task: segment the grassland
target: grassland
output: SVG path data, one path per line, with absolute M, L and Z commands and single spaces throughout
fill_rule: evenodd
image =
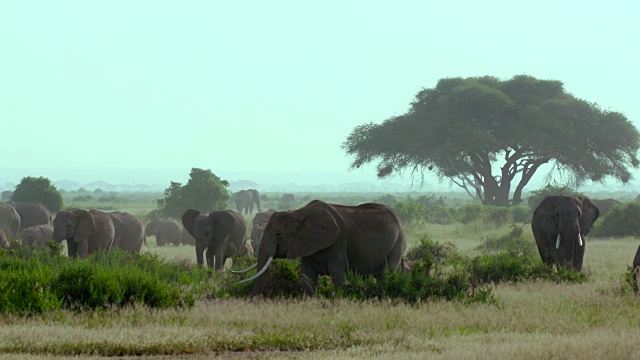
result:
M 463 304 L 456 302 L 434 301 L 411 305 L 393 301 L 365 301 L 314 299 L 281 301 L 229 299 L 197 302 L 192 308 L 149 309 L 143 306 L 81 312 L 66 310 L 28 316 L 0 315 L 0 358 L 24 358 L 126 356 L 146 356 L 163 358 L 167 355 L 179 355 L 191 358 L 237 358 L 346 359 L 351 358 L 388 359 L 567 359 L 578 358 L 623 359 L 640 358 L 638 343 L 640 336 L 640 308 L 638 300 L 624 284 L 624 276 L 640 241 L 634 238 L 606 239 L 588 238 L 584 265 L 589 280 L 578 285 L 543 281 L 493 285 L 498 304 Z M 461 253 L 470 255 L 479 254 L 478 247 L 484 238 L 507 233 L 510 227 L 473 222 L 465 225 L 458 223 L 443 225 L 412 223 L 406 229 L 412 243 L 425 233 L 435 240 L 454 243 Z M 187 246 L 158 248 L 152 237 L 144 251 L 156 252 L 168 258 L 186 258 L 195 261 L 195 248 Z M 534 242 L 529 226 L 524 226 L 526 239 Z

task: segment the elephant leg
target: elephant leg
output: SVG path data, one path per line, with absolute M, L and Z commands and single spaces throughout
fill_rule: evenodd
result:
M 301 277 L 303 289 L 306 296 L 313 296 L 316 290 L 318 279 L 318 271 L 309 262 L 302 259 L 301 264 Z

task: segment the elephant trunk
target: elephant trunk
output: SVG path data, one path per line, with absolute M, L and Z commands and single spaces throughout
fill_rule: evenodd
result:
M 206 247 L 199 243 L 201 242 L 196 242 L 196 253 L 197 263 L 199 267 L 203 266 L 203 261 L 204 263 L 203 256 L 203 255 L 205 248 Z

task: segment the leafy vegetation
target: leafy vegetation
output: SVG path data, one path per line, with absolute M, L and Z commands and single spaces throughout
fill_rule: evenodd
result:
M 46 206 L 50 211 L 55 212 L 59 211 L 63 207 L 63 202 L 61 194 L 48 178 L 42 177 L 33 177 L 29 176 L 21 179 L 20 183 L 16 187 L 11 199 L 12 201 L 21 202 L 38 202 Z
M 170 186 L 164 191 L 164 197 L 158 200 L 158 208 L 155 215 L 162 217 L 167 217 L 180 218 L 187 209 L 192 208 L 203 212 L 215 209 L 222 209 L 227 208 L 227 203 L 230 198 L 230 194 L 227 188 L 229 185 L 228 181 L 221 179 L 210 171 L 197 168 L 192 168 L 190 174 L 190 178 L 186 185 L 176 182 L 171 182 Z
M 437 176 L 447 179 L 465 189 L 470 196 L 486 205 L 508 206 L 521 204 L 523 190 L 540 166 L 550 162 L 579 184 L 587 180 L 602 181 L 608 176 L 627 184 L 631 177 L 630 169 L 637 169 L 640 164 L 636 154 L 640 146 L 640 133 L 624 114 L 602 109 L 596 104 L 579 99 L 564 90 L 562 82 L 553 80 L 542 80 L 526 75 L 518 75 L 506 81 L 491 76 L 441 79 L 434 88 L 424 88 L 417 93 L 408 111 L 404 114 L 392 117 L 379 124 L 369 123 L 357 126 L 350 134 L 342 146 L 346 153 L 355 156 L 350 168 L 359 168 L 369 163 L 377 163 L 378 177 L 382 178 L 408 169 L 412 175 L 423 176 L 425 172 L 434 171 Z M 589 129 L 589 141 L 584 141 L 584 133 L 574 129 Z M 501 169 L 496 175 L 492 169 Z
M 596 237 L 619 237 L 632 236 L 637 238 L 640 237 L 640 203 L 634 202 L 627 203 L 624 203 L 613 206 L 606 215 L 597 221 L 591 230 L 590 235 Z

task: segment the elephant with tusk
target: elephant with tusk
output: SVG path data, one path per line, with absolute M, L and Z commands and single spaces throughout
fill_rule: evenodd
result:
M 559 196 L 548 196 L 537 207 L 534 212 L 531 224 L 536 243 L 543 262 L 549 265 L 553 264 L 581 271 L 585 249 L 585 238 L 593 224 L 599 216 L 599 210 L 587 196 L 577 196 L 561 195 Z
M 369 203 L 356 206 L 347 206 L 331 204 L 315 200 L 300 209 L 273 213 L 266 225 L 258 252 L 258 262 L 250 268 L 236 273 L 248 272 L 254 268 L 260 269 L 255 275 L 240 282 L 256 280 L 252 292 L 254 296 L 262 294 L 268 274 L 268 268 L 274 258 L 301 258 L 301 272 L 305 294 L 314 295 L 319 275 L 329 275 L 336 288 L 344 283 L 347 272 L 351 270 L 361 274 L 379 274 L 387 269 L 393 271 L 398 269 L 406 248 L 406 236 L 397 214 L 390 207 L 380 204 Z

